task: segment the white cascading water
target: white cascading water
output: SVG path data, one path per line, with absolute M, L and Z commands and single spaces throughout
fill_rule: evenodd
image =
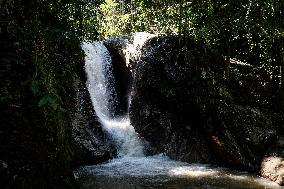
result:
M 126 188 L 146 188 L 157 185 L 161 186 L 171 180 L 176 180 L 176 184 L 177 188 L 183 188 L 184 185 L 179 185 L 181 178 L 185 178 L 191 181 L 195 179 L 198 186 L 203 186 L 202 188 L 228 188 L 226 184 L 230 183 L 230 187 L 235 188 L 251 188 L 251 185 L 263 188 L 279 188 L 276 184 L 261 178 L 244 173 L 240 173 L 227 169 L 201 164 L 190 164 L 172 160 L 166 156 L 162 155 L 148 156 L 147 158 L 143 153 L 143 146 L 134 129 L 130 124 L 129 117 L 130 116 L 126 115 L 117 119 L 114 114 L 114 110 L 117 102 L 117 97 L 115 91 L 115 81 L 113 76 L 112 63 L 111 57 L 107 49 L 102 42 L 95 42 L 91 43 L 83 42 L 82 47 L 86 55 L 85 60 L 85 69 L 87 76 L 87 86 L 90 94 L 94 109 L 104 129 L 112 138 L 118 150 L 118 158 L 113 159 L 105 163 L 89 166 L 84 166 L 74 171 L 74 175 L 79 181 L 82 177 L 81 188 L 124 188 L 125 183 L 114 178 L 125 178 L 126 182 L 128 178 L 142 178 L 142 179 L 133 184 L 133 179 L 130 179 L 130 183 Z M 139 52 L 135 53 L 132 49 L 138 49 L 129 44 L 131 54 L 139 54 Z M 87 176 L 90 180 L 83 179 Z M 221 183 L 220 187 L 215 186 Z M 99 176 L 100 179 L 94 179 Z M 145 181 L 145 185 L 141 186 Z
M 95 111 L 103 127 L 106 131 L 113 139 L 117 147 L 119 157 L 128 156 L 143 156 L 143 147 L 134 129 L 130 124 L 129 116 L 127 115 L 119 118 L 115 118 L 114 112 L 114 108 L 117 104 L 117 97 L 114 86 L 115 85 L 115 81 L 113 76 L 112 63 L 111 57 L 107 49 L 102 42 L 98 42 L 90 43 L 84 42 L 82 47 L 86 55 L 85 60 L 85 70 L 87 74 L 87 85 Z

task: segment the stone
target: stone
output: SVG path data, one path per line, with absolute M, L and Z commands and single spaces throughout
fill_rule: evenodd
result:
M 74 141 L 76 152 L 74 155 L 74 161 L 78 164 L 94 164 L 102 162 L 112 158 L 115 153 L 115 151 L 107 137 L 104 133 L 98 119 L 95 114 L 90 97 L 89 93 L 85 85 L 81 80 L 76 80 L 75 87 L 77 92 L 76 103 L 73 114 L 72 121 L 72 137 Z
M 265 157 L 261 165 L 261 172 L 260 170 L 261 176 L 268 178 L 277 183 L 280 185 L 284 185 L 284 160 L 282 157 L 274 156 L 268 156 L 270 157 Z
M 265 103 L 270 103 L 269 95 L 273 93 L 271 82 L 262 70 L 243 64 L 232 64 L 230 70 L 230 78 L 224 79 L 224 71 L 227 70 L 225 60 L 215 51 L 206 46 L 202 41 L 195 41 L 189 38 L 181 40 L 174 36 L 156 37 L 149 40 L 144 46 L 139 59 L 132 68 L 133 79 L 133 88 L 130 109 L 130 116 L 131 122 L 140 136 L 152 146 L 152 153 L 165 153 L 172 158 L 192 163 L 214 163 L 246 170 L 257 171 L 266 149 L 277 141 L 277 134 L 273 126 L 270 112 L 263 110 L 264 105 L 258 102 L 262 99 L 266 99 Z M 257 84 L 252 95 L 247 99 L 240 93 L 234 90 L 245 91 L 249 94 L 248 87 L 252 85 L 248 82 Z M 250 76 L 257 73 L 260 75 L 254 80 Z M 261 96 L 261 90 L 266 91 L 265 97 Z M 265 80 L 266 86 L 260 84 Z M 238 85 L 234 82 L 238 80 Z
M 267 178 L 272 180 L 273 181 L 274 181 L 280 185 L 284 185 L 284 138 L 282 137 L 280 137 L 276 144 L 268 149 L 266 152 L 266 154 L 263 159 L 261 163 L 260 175 Z
M 7 163 L 4 161 L 0 160 L 0 171 L 7 169 L 8 167 Z

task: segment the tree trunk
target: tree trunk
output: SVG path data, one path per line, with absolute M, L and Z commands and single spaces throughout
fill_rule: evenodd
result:
M 284 69 L 283 71 L 284 67 L 284 51 L 282 54 L 281 52 L 282 60 L 279 67 L 280 67 L 280 85 L 283 91 L 284 85 Z
M 225 79 L 228 80 L 229 79 L 230 65 L 230 60 L 231 52 L 230 45 L 228 45 L 228 41 L 226 45 L 227 52 L 226 53 L 227 55 L 225 61 L 226 62 L 225 67 Z

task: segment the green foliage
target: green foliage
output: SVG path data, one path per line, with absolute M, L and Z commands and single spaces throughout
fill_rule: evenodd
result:
M 283 66 L 284 38 L 284 23 L 283 18 L 284 2 L 279 0 L 269 0 L 265 1 L 255 0 L 240 0 L 242 1 L 230 0 L 221 1 L 215 0 L 196 1 L 182 0 L 169 0 L 165 1 L 159 0 L 108 0 L 101 4 L 99 8 L 98 23 L 96 28 L 101 38 L 116 35 L 123 35 L 131 32 L 144 31 L 160 35 L 163 34 L 186 35 L 193 36 L 198 39 L 205 39 L 207 43 L 219 51 L 225 56 L 230 57 L 234 57 L 254 65 L 265 66 L 275 73 L 279 72 L 279 66 Z
M 70 2 L 62 1 L 56 1 L 36 0 L 26 2 L 14 0 L 7 4 L 2 5 L 1 20 L 5 20 L 1 25 L 3 41 L 7 46 L 0 58 L 3 63 L 5 69 L 1 69 L 1 75 L 3 86 L 1 93 L 1 104 L 14 104 L 27 96 L 33 95 L 35 97 L 30 99 L 36 107 L 39 104 L 43 111 L 49 119 L 57 120 L 60 113 L 66 109 L 66 103 L 64 93 L 72 91 L 72 81 L 77 65 L 83 60 L 83 53 L 80 47 L 80 40 L 84 38 L 87 30 L 83 27 L 79 28 L 82 18 L 80 17 L 83 6 L 82 1 L 74 0 Z M 93 2 L 88 1 L 84 1 L 84 6 Z
M 98 16 L 98 24 L 96 28 L 100 34 L 100 38 L 104 38 L 115 35 L 121 35 L 131 33 L 129 32 L 145 31 L 156 34 L 175 34 L 188 32 L 192 23 L 189 18 L 190 16 L 190 11 L 189 7 L 191 3 L 191 1 L 181 0 L 178 4 L 176 0 L 159 1 L 139 0 L 126 0 L 122 1 L 118 0 L 107 0 L 99 6 L 99 10 L 100 14 Z
M 231 0 L 223 1 L 208 0 L 200 2 L 193 2 L 192 9 L 194 16 L 194 31 L 196 36 L 201 37 L 205 37 L 207 41 L 211 44 L 217 45 L 225 54 L 236 57 L 247 62 L 260 65 L 267 64 L 271 65 L 279 64 L 281 61 L 278 57 L 283 49 L 283 40 L 284 34 L 283 32 L 284 24 L 281 18 L 283 18 L 283 14 L 281 11 L 284 7 L 283 2 L 273 0 L 263 1 L 254 0 L 230 1 Z M 276 51 L 272 52 L 271 47 L 279 48 Z M 231 52 L 226 52 L 229 48 Z
M 83 22 L 84 15 L 90 12 L 84 8 L 92 1 L 68 0 L 33 0 L 29 1 L 11 0 L 0 2 L 0 73 L 1 80 L 0 101 L 0 108 L 5 114 L 1 116 L 2 125 L 1 129 L 6 137 L 1 140 L 0 148 L 2 149 L 3 159 L 8 162 L 12 177 L 17 174 L 19 179 L 12 182 L 19 182 L 15 188 L 62 188 L 73 188 L 68 183 L 63 187 L 59 187 L 66 182 L 70 182 L 69 171 L 71 164 L 72 156 L 70 136 L 70 122 L 69 118 L 75 95 L 74 80 L 80 73 L 81 66 L 84 56 L 80 46 L 81 40 L 90 36 L 88 29 L 95 31 Z M 25 174 L 21 167 L 31 168 L 29 174 Z M 98 38 L 94 34 L 93 39 Z

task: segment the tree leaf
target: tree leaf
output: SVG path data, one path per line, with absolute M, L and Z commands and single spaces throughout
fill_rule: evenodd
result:
M 32 81 L 31 85 L 31 89 L 34 95 L 37 95 L 39 92 L 39 85 L 38 81 L 34 80 L 35 81 Z
M 41 107 L 47 104 L 50 98 L 48 95 L 46 95 L 42 97 L 38 104 L 39 107 Z

